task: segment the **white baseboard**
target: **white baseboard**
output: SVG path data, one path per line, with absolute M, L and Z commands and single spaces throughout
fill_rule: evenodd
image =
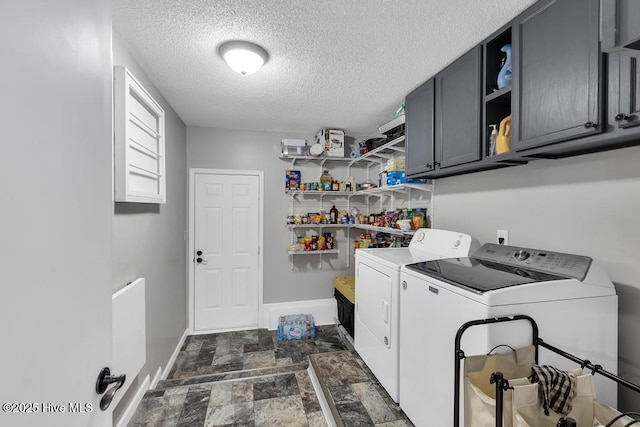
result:
M 190 335 L 204 335 L 208 334 L 221 333 L 241 331 L 250 330 L 254 330 L 260 326 L 255 325 L 253 326 L 246 326 L 234 328 L 211 329 L 197 331 L 189 330 L 188 333 Z
M 158 382 L 162 379 L 166 379 L 167 378 L 162 376 L 163 372 L 162 367 L 158 367 L 158 368 L 153 378 L 150 383 L 149 389 L 153 389 L 157 386 Z M 166 368 L 165 371 L 169 371 Z
M 140 403 L 146 391 L 150 389 L 150 377 L 148 374 L 140 385 L 133 398 L 125 410 L 123 414 L 119 420 L 114 424 L 114 427 L 126 427 L 134 416 L 135 411 Z
M 129 403 L 119 420 L 114 425 L 114 427 L 126 427 L 133 417 L 137 408 L 145 394 L 149 390 L 155 388 L 158 383 L 161 379 L 166 379 L 184 343 L 188 334 L 188 330 L 185 330 L 171 357 L 165 366 L 164 370 L 159 366 L 152 380 L 148 374 L 138 388 L 133 398 Z
M 184 332 L 181 338 L 172 355 L 165 366 L 162 374 L 161 379 L 165 379 L 167 378 L 171 368 L 175 362 L 180 351 L 188 335 L 188 329 L 184 331 Z M 151 387 L 154 388 L 158 381 L 155 381 Z
M 312 314 L 316 325 L 327 325 L 335 323 L 334 319 L 337 318 L 337 304 L 334 298 L 324 299 L 300 301 L 296 301 L 280 303 L 264 304 L 261 312 L 260 327 L 272 330 L 277 329 L 279 317 L 283 315 L 296 314 Z

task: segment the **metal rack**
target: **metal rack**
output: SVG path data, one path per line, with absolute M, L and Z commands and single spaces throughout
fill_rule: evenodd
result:
M 347 211 L 351 211 L 352 197 L 363 197 L 369 212 L 373 211 L 370 203 L 377 203 L 380 211 L 384 209 L 395 210 L 397 203 L 396 197 L 406 197 L 407 208 L 411 208 L 416 194 L 429 194 L 427 212 L 431 224 L 434 220 L 434 184 L 432 181 L 424 184 L 409 183 L 348 192 L 338 191 L 298 190 L 284 192 L 290 196 L 291 203 L 290 212 L 292 216 L 295 212 L 295 202 L 297 197 L 319 197 L 319 210 L 321 210 L 326 197 L 346 197 Z M 375 173 L 376 179 L 378 172 L 382 170 L 387 160 L 405 152 L 405 136 L 403 135 L 388 142 L 356 158 L 297 156 L 279 155 L 280 159 L 291 161 L 291 168 L 295 168 L 296 164 L 307 163 L 318 164 L 321 172 L 329 162 L 347 166 L 347 175 L 352 176 L 351 167 L 365 167 L 367 179 L 370 179 L 372 168 L 378 168 Z M 411 236 L 415 231 L 404 231 L 394 228 L 378 227 L 362 224 L 340 224 L 348 229 L 353 228 L 397 235 Z M 328 228 L 331 224 L 307 224 L 303 225 L 287 225 L 291 232 L 296 228 Z M 308 253 L 288 251 L 293 266 L 293 256 L 304 254 L 308 256 Z M 322 255 L 328 251 L 318 251 L 311 253 Z M 347 261 L 347 267 L 350 266 L 351 249 Z M 294 238 L 293 233 L 290 240 L 292 244 Z M 426 205 L 421 202 L 420 207 Z M 351 239 L 348 239 L 351 246 Z

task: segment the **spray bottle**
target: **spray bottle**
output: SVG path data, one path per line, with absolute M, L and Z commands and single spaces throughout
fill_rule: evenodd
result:
M 492 124 L 488 126 L 492 128 L 489 139 L 489 147 L 488 156 L 492 156 L 496 155 L 496 151 L 497 131 L 497 124 Z

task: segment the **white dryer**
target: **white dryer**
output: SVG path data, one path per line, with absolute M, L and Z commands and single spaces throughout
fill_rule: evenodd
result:
M 466 257 L 480 245 L 468 235 L 452 231 L 425 228 L 417 230 L 408 248 L 377 248 L 356 250 L 355 260 L 356 294 L 354 345 L 357 352 L 395 402 L 400 402 L 399 383 L 400 269 L 403 265 L 422 261 L 453 257 Z
M 464 323 L 474 320 L 523 314 L 531 316 L 539 326 L 539 335 L 544 341 L 579 357 L 600 364 L 608 371 L 617 373 L 617 297 L 614 286 L 604 271 L 589 257 L 486 243 L 470 257 L 434 260 L 405 265 L 401 270 L 402 285 L 400 319 L 402 324 L 400 358 L 400 381 L 401 407 L 416 426 L 449 426 L 453 425 L 455 334 Z M 525 346 L 532 344 L 532 331 L 528 322 L 508 322 L 473 328 L 465 332 L 460 345 L 467 355 L 484 354 L 497 345 Z M 617 394 L 615 382 L 595 375 L 598 399 L 615 407 Z M 540 347 L 539 363 L 552 365 L 564 369 L 576 368 L 575 364 Z M 461 421 L 466 416 L 461 401 Z

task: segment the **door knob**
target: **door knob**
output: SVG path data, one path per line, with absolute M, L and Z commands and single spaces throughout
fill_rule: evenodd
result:
M 632 117 L 623 113 L 620 113 L 616 115 L 615 118 L 616 121 L 625 121 L 630 119 Z
M 200 250 L 198 250 L 196 253 L 197 256 L 200 256 L 204 253 Z
M 200 264 L 207 264 L 207 261 L 200 257 L 199 256 L 196 260 L 197 263 Z
M 105 411 L 110 405 L 116 392 L 122 387 L 126 380 L 126 373 L 119 376 L 115 376 L 111 375 L 110 369 L 106 366 L 99 373 L 96 384 L 96 390 L 97 394 L 104 394 L 100 402 L 100 407 L 102 411 Z M 109 385 L 115 383 L 115 385 L 105 393 L 108 387 Z
M 598 125 L 597 124 L 591 121 L 587 122 L 584 125 L 585 128 L 594 128 Z

